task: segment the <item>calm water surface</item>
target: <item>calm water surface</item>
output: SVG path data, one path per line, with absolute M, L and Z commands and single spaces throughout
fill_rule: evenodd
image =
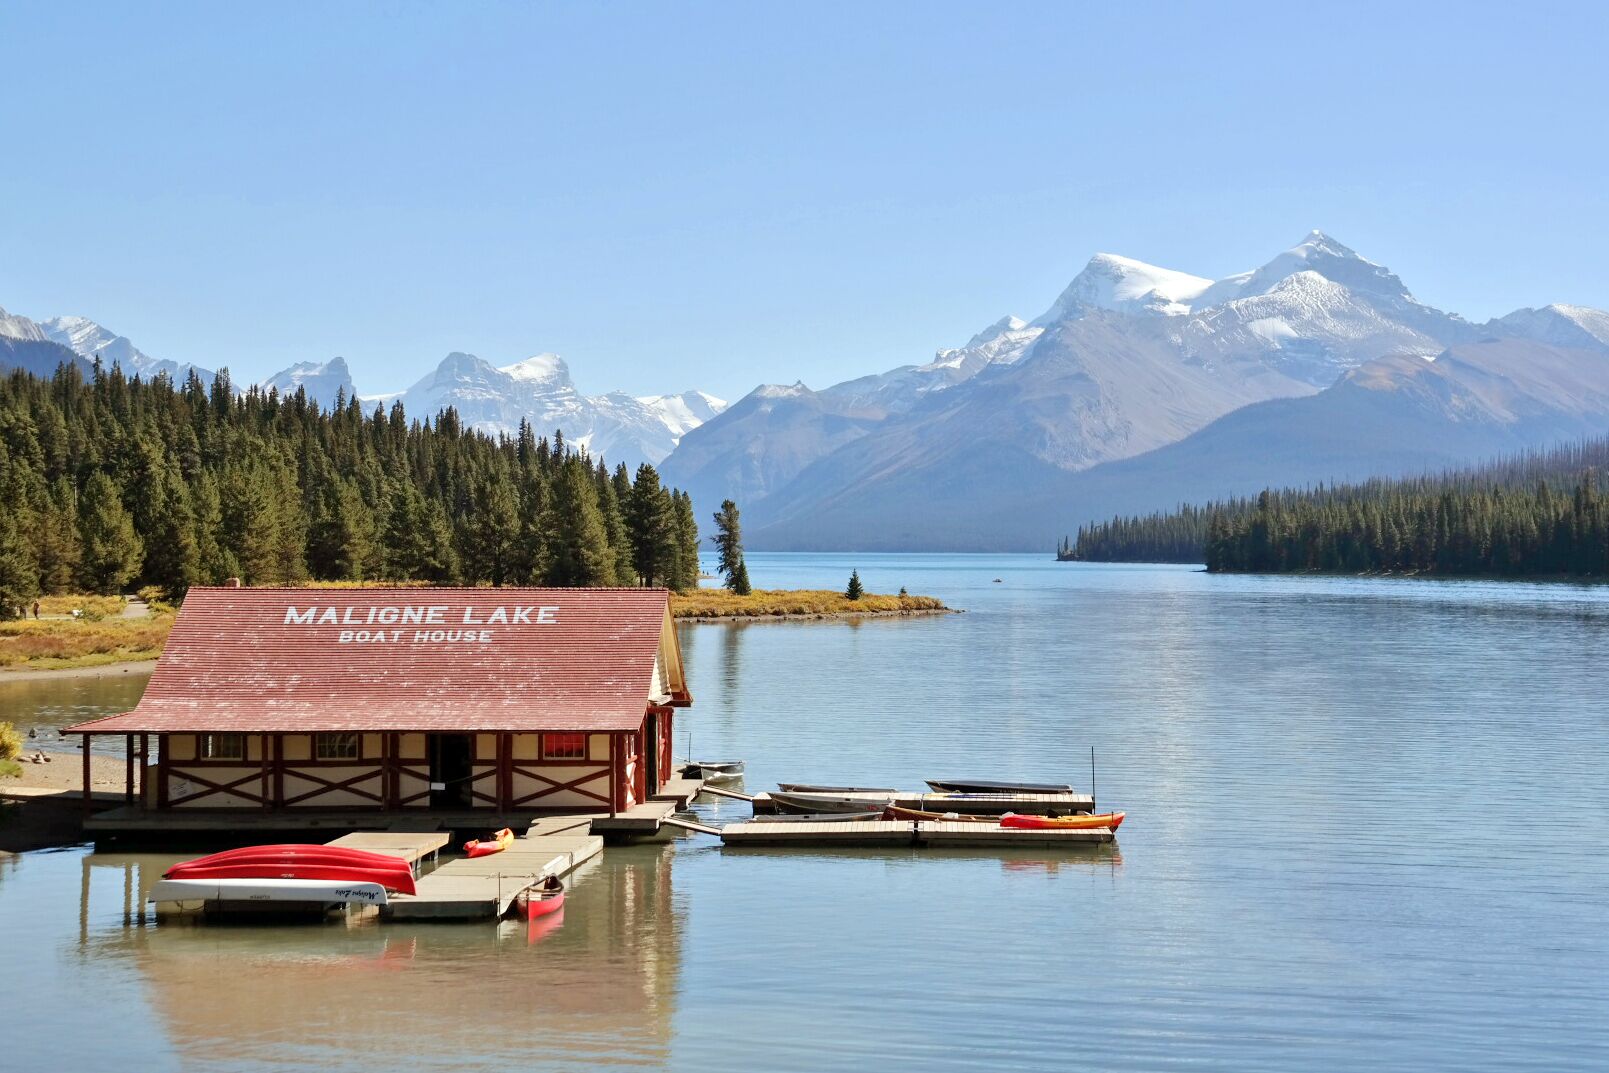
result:
M 1212 577 L 1188 568 L 1061 565 L 1034 557 L 753 555 L 750 572 L 763 587 L 840 587 L 856 565 L 870 590 L 937 593 L 968 614 L 916 620 L 688 627 L 682 633 L 696 705 L 680 724 L 695 754 L 746 757 L 751 791 L 785 779 L 917 784 L 926 776 L 1010 774 L 1088 782 L 1089 747 L 1097 748 L 1099 804 L 1129 810 L 1119 850 L 1043 857 L 966 853 L 724 851 L 703 838 L 609 850 L 580 877 L 559 926 L 536 936 L 515 925 L 239 927 L 154 925 L 126 912 L 171 857 L 35 852 L 0 864 L 0 1003 L 11 1027 L 0 1069 L 251 1070 L 391 1067 L 424 1069 L 949 1070 L 1606 1069 L 1609 1061 L 1609 589 L 1550 585 Z M 0 685 L 0 717 L 47 728 L 129 704 L 137 683 Z M 698 810 L 719 823 L 747 812 L 726 802 Z

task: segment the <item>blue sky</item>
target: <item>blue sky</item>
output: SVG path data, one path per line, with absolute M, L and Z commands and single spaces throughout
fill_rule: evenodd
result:
M 928 357 L 1008 312 L 1035 317 L 1097 249 L 1214 277 L 1255 266 L 1317 226 L 1399 273 L 1422 300 L 1478 318 L 1555 300 L 1609 307 L 1609 139 L 1604 138 L 1609 17 L 1599 6 L 1360 5 L 830 4 L 338 5 L 92 5 L 12 2 L 0 9 L 0 116 L 11 152 L 0 174 L 0 307 L 34 317 L 81 312 L 130 337 L 150 354 L 261 377 L 295 361 L 346 355 L 362 392 L 402 389 L 455 348 L 504 364 L 546 349 L 565 355 L 583 391 L 703 388 L 734 399 L 762 381 L 826 383 Z

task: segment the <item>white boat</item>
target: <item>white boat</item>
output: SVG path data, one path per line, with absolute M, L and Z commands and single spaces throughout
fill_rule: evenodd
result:
M 382 906 L 389 904 L 385 888 L 377 882 L 351 882 L 305 879 L 162 879 L 152 885 L 147 901 L 159 903 L 195 903 L 229 905 L 258 905 L 275 904 L 295 906 L 352 904 Z

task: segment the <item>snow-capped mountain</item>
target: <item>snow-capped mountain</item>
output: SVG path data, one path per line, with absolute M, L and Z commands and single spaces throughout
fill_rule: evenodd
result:
M 1187 315 L 1203 293 L 1215 285 L 1213 280 L 1159 267 L 1114 254 L 1096 253 L 1053 305 L 1035 324 L 1046 325 L 1084 315 L 1094 310 L 1173 316 Z
M 812 549 L 1035 546 L 1068 527 L 1075 502 L 1053 508 L 1035 489 L 1062 486 L 1060 477 L 1160 449 L 1253 402 L 1311 396 L 1362 368 L 1385 369 L 1428 399 L 1448 378 L 1413 381 L 1406 372 L 1456 347 L 1495 337 L 1519 343 L 1504 353 L 1504 375 L 1520 379 L 1502 390 L 1524 403 L 1528 430 L 1578 427 L 1578 417 L 1550 420 L 1558 391 L 1524 382 L 1590 348 L 1609 352 L 1609 314 L 1571 305 L 1522 310 L 1481 326 L 1419 302 L 1396 274 L 1316 230 L 1258 267 L 1217 280 L 1108 253 L 1094 255 L 1045 313 L 1028 324 L 1010 318 L 924 366 L 907 366 L 822 389 L 763 387 L 686 436 L 662 467 L 668 480 L 692 491 L 702 512 L 727 496 L 741 503 L 754 547 Z M 1375 452 L 1385 467 L 1407 456 L 1401 443 L 1418 421 L 1432 438 L 1439 435 L 1421 409 L 1393 430 L 1392 450 Z M 1492 432 L 1459 440 L 1465 444 L 1507 442 L 1500 417 L 1485 415 Z M 1528 347 L 1576 347 L 1531 368 L 1522 360 Z M 960 515 L 977 520 L 964 537 L 939 542 L 938 533 L 958 533 Z M 1006 503 L 1036 503 L 1038 512 L 1005 511 Z M 1372 457 L 1366 436 L 1351 461 Z M 1301 451 L 1292 443 L 1269 443 L 1269 451 Z M 1444 405 L 1472 409 L 1450 392 Z M 1311 414 L 1342 413 L 1343 407 L 1314 407 Z M 1595 366 L 1580 374 L 1595 384 Z
M 399 395 L 363 396 L 366 401 L 400 401 L 409 415 L 428 419 L 451 405 L 464 425 L 491 434 L 516 432 L 523 419 L 542 436 L 562 429 L 566 441 L 614 464 L 623 462 L 633 469 L 643 461 L 657 464 L 673 450 L 683 435 L 726 408 L 722 400 L 695 390 L 676 395 L 639 398 L 620 392 L 588 397 L 577 392 L 566 364 L 558 355 L 545 353 L 499 368 L 474 355 L 454 351 L 432 371 Z
M 310 398 L 328 409 L 341 397 L 357 397 L 370 404 L 402 401 L 408 415 L 429 419 L 448 406 L 455 407 L 464 425 L 489 433 L 515 432 L 523 418 L 543 437 L 561 429 L 570 442 L 614 463 L 662 462 L 684 435 L 725 410 L 726 402 L 701 391 L 638 397 L 620 391 L 590 398 L 577 392 L 565 361 L 554 353 L 541 353 L 499 369 L 470 354 L 454 352 L 432 371 L 405 391 L 358 396 L 345 358 L 298 362 L 255 385 L 287 397 L 302 388 Z M 152 357 L 135 346 L 132 341 L 82 316 L 62 316 L 39 322 L 0 309 L 0 370 L 19 368 L 47 377 L 64 361 L 79 362 L 86 375 L 94 361 L 146 379 L 165 374 L 180 384 L 193 368 L 209 386 L 216 375 L 212 370 Z
M 0 308 L 0 337 L 16 340 L 20 342 L 37 342 L 46 341 L 48 337 L 40 325 L 27 317 L 7 313 L 4 308 Z
M 298 389 L 305 390 L 309 398 L 327 409 L 335 407 L 338 399 L 351 400 L 355 395 L 355 390 L 345 358 L 337 356 L 325 362 L 306 361 L 297 363 L 260 382 L 259 386 L 265 390 L 274 389 L 283 397 L 293 395 Z
M 1609 312 L 1575 305 L 1553 304 L 1540 309 L 1524 308 L 1489 322 L 1486 327 L 1498 336 L 1525 338 L 1558 346 L 1609 349 Z
M 63 316 L 46 319 L 40 325 L 51 340 L 67 347 L 91 362 L 99 360 L 106 369 L 116 364 L 129 376 L 137 375 L 147 380 L 160 375 L 167 375 L 176 383 L 182 383 L 193 369 L 204 383 L 210 384 L 215 374 L 212 370 L 189 364 L 154 358 L 141 351 L 128 339 L 87 318 L 80 316 Z

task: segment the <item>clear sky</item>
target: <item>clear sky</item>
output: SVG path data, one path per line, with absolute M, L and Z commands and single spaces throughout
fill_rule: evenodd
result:
M 341 4 L 94 5 L 11 1 L 0 7 L 0 115 L 9 152 L 0 172 L 0 307 L 35 318 L 81 312 L 130 337 L 147 353 L 260 378 L 294 361 L 346 355 L 362 392 L 402 389 L 455 348 L 504 364 L 546 349 L 565 355 L 583 391 L 661 392 L 697 386 L 734 399 L 762 381 L 826 383 L 927 358 L 1008 312 L 1035 317 L 1098 249 L 1214 277 L 1255 266 L 1317 227 L 1397 271 L 1422 300 L 1478 319 L 1554 300 L 1609 307 L 1609 18 L 1603 5 L 1007 4 Z

